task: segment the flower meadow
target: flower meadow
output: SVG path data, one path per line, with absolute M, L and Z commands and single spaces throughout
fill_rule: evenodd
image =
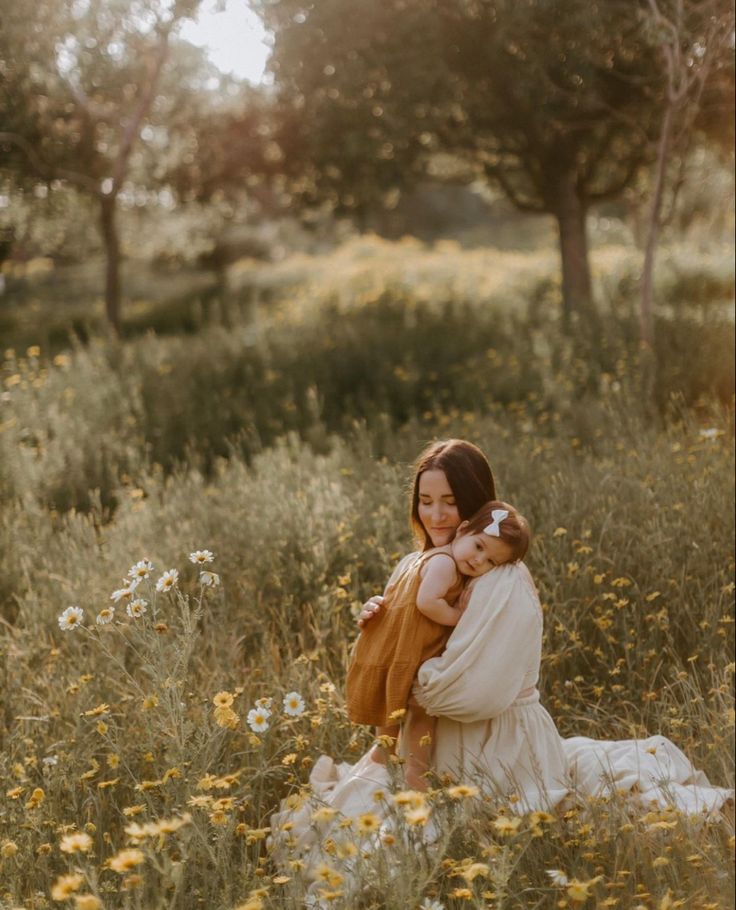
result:
M 26 580 L 16 591 L 14 620 L 2 626 L 3 708 L 0 816 L 3 907 L 298 908 L 309 894 L 316 907 L 727 907 L 732 891 L 733 815 L 693 819 L 668 811 L 633 812 L 623 796 L 572 803 L 557 814 L 518 815 L 508 800 L 481 798 L 475 781 L 434 780 L 428 794 L 406 793 L 397 766 L 395 789 L 375 795 L 393 822 L 388 831 L 373 812 L 335 822 L 329 809 L 314 807 L 313 826 L 323 858 L 308 871 L 285 831 L 272 830 L 272 816 L 284 799 L 294 810 L 307 801 L 309 772 L 322 753 L 351 761 L 370 744 L 369 730 L 348 723 L 342 700 L 343 675 L 360 604 L 385 578 L 394 560 L 408 548 L 404 495 L 406 459 L 418 444 L 415 428 L 396 435 L 396 458 L 371 459 L 365 437 L 334 441 L 327 455 L 291 438 L 246 464 L 237 457 L 221 463 L 212 478 L 192 470 L 167 478 L 155 472 L 139 487 L 129 487 L 113 520 L 100 527 L 98 514 L 49 515 L 34 507 L 16 513 L 16 557 Z M 547 619 L 542 694 L 562 733 L 620 737 L 662 731 L 717 783 L 732 784 L 733 680 L 732 446 L 726 426 L 652 428 L 621 428 L 584 454 L 574 438 L 534 436 L 523 429 L 529 415 L 500 412 L 493 418 L 448 417 L 447 432 L 465 431 L 495 454 L 495 470 L 529 516 L 536 533 L 529 563 L 538 582 Z
M 352 763 L 371 743 L 371 731 L 347 722 L 343 680 L 361 603 L 381 588 L 398 558 L 411 549 L 407 497 L 412 460 L 428 439 L 455 434 L 478 443 L 491 458 L 500 496 L 519 506 L 534 531 L 527 563 L 538 585 L 546 622 L 540 696 L 563 734 L 617 739 L 663 733 L 718 785 L 734 786 L 734 458 L 732 404 L 702 389 L 687 402 L 673 394 L 665 416 L 642 403 L 635 359 L 623 354 L 605 371 L 564 346 L 538 349 L 533 370 L 519 348 L 484 339 L 472 362 L 486 369 L 481 385 L 447 360 L 451 340 L 427 353 L 448 376 L 454 398 L 424 396 L 427 363 L 396 362 L 394 410 L 360 410 L 372 391 L 340 399 L 315 366 L 309 391 L 291 398 L 281 349 L 244 325 L 225 333 L 94 346 L 47 358 L 39 349 L 5 358 L 0 420 L 0 908 L 89 910 L 323 910 L 597 909 L 718 910 L 734 903 L 734 811 L 694 818 L 662 809 L 635 810 L 623 794 L 572 799 L 555 813 L 519 813 L 514 791 L 487 797 L 479 780 L 432 779 L 427 793 L 406 791 L 396 762 L 391 787 L 375 791 L 375 810 L 345 818 L 310 797 L 309 775 L 323 754 Z M 211 386 L 181 384 L 186 358 L 197 372 L 208 348 L 212 370 L 243 357 L 242 388 L 216 375 Z M 340 347 L 356 326 L 347 314 L 318 351 L 349 372 L 351 347 Z M 308 813 L 314 862 L 306 863 L 287 817 L 274 817 L 281 807 Z M 249 351 L 272 375 L 246 405 Z M 368 348 L 373 357 L 384 341 L 377 328 Z M 383 330 L 389 350 L 394 322 Z

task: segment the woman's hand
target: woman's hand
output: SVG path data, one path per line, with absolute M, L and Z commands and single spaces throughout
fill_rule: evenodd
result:
M 374 595 L 364 604 L 357 620 L 358 625 L 362 627 L 381 611 L 385 598 L 381 595 Z

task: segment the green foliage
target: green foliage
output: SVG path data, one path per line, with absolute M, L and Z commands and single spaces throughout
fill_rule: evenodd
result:
M 628 3 L 492 2 L 446 5 L 409 2 L 356 4 L 354 14 L 361 22 L 361 29 L 352 28 L 339 3 L 304 4 L 301 0 L 280 0 L 261 4 L 263 17 L 276 34 L 271 66 L 285 103 L 293 106 L 295 114 L 282 139 L 288 166 L 301 166 L 303 179 L 295 188 L 311 199 L 325 198 L 338 209 L 359 209 L 383 196 L 390 188 L 409 185 L 436 152 L 450 151 L 469 163 L 468 174 L 500 180 L 501 187 L 519 206 L 557 213 L 563 173 L 575 171 L 580 199 L 585 202 L 623 187 L 646 156 L 646 141 L 656 113 L 660 68 Z
M 594 440 L 584 421 L 588 401 L 602 395 L 627 402 L 638 395 L 638 325 L 625 306 L 632 262 L 615 255 L 600 260 L 600 279 L 610 297 L 597 337 L 566 335 L 556 318 L 558 289 L 548 275 L 549 260 L 508 253 L 487 259 L 468 253 L 467 267 L 491 278 L 476 282 L 475 272 L 458 273 L 456 251 L 430 267 L 418 257 L 409 281 L 403 280 L 365 242 L 354 251 L 349 270 L 338 258 L 295 274 L 275 269 L 259 288 L 272 299 L 247 316 L 235 316 L 229 326 L 210 325 L 194 336 L 150 337 L 113 345 L 97 341 L 47 364 L 33 348 L 29 358 L 15 354 L 2 365 L 3 397 L 0 404 L 0 498 L 31 499 L 60 510 L 91 507 L 96 489 L 104 508 L 115 506 L 120 481 L 126 475 L 136 480 L 151 464 L 162 464 L 168 472 L 188 458 L 209 473 L 217 459 L 239 450 L 247 459 L 286 433 L 296 432 L 320 450 L 326 433 L 351 431 L 357 422 L 370 426 L 379 450 L 394 428 L 417 418 L 430 423 L 443 413 L 486 413 L 498 406 L 528 406 L 539 419 L 572 421 L 585 445 Z M 727 405 L 733 388 L 733 337 L 730 320 L 715 307 L 703 307 L 703 316 L 679 304 L 658 322 L 655 404 L 659 413 L 714 397 Z M 726 267 L 713 281 L 718 294 L 725 291 Z M 293 287 L 299 279 L 311 282 L 300 292 Z

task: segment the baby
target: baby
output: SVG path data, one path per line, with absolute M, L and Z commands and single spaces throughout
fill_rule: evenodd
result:
M 383 610 L 360 635 L 352 653 L 347 676 L 347 711 L 352 722 L 376 725 L 378 737 L 389 737 L 394 743 L 399 731 L 398 722 L 406 712 L 412 685 L 420 664 L 443 651 L 452 626 L 457 624 L 462 611 L 455 605 L 467 578 L 475 578 L 502 564 L 522 559 L 528 547 L 529 531 L 525 519 L 508 503 L 493 501 L 485 504 L 470 520 L 461 522 L 450 544 L 421 552 L 386 589 Z M 417 789 L 426 789 L 423 775 L 429 766 L 435 721 L 414 703 L 404 732 L 407 742 L 406 783 Z M 385 749 L 378 745 L 372 754 L 376 761 L 386 761 Z

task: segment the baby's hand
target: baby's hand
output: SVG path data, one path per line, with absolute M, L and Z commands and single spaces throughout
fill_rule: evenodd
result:
M 361 628 L 380 612 L 383 607 L 384 597 L 380 595 L 373 595 L 367 602 L 363 604 L 362 610 L 357 619 L 357 623 Z
M 456 609 L 462 614 L 465 610 L 470 600 L 474 583 L 475 583 L 476 579 L 472 579 L 464 586 L 463 590 L 455 604 Z

